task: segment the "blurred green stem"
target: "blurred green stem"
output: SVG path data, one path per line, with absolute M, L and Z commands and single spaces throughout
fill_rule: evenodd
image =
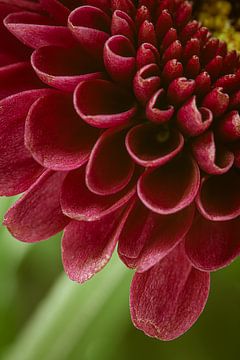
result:
M 106 304 L 116 292 L 121 291 L 121 286 L 126 287 L 126 283 L 129 283 L 131 272 L 124 268 L 115 253 L 111 262 L 106 269 L 85 284 L 81 285 L 71 282 L 64 273 L 58 279 L 49 295 L 42 303 L 19 336 L 15 343 L 3 358 L 3 360 L 58 360 L 69 359 L 69 355 L 78 343 L 81 348 L 81 339 L 87 335 L 91 338 L 96 319 L 103 310 Z M 124 291 L 125 293 L 121 300 L 126 304 L 126 299 L 129 293 Z M 128 310 L 127 306 L 123 306 L 123 310 L 126 314 L 124 320 L 128 315 Z M 114 327 L 118 325 L 113 321 L 110 323 Z M 108 315 L 113 319 L 114 313 Z M 110 329 L 110 336 L 113 329 Z M 103 322 L 102 327 L 106 326 Z

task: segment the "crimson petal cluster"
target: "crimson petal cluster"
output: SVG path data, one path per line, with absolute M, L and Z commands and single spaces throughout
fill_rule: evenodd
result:
M 70 0 L 8 1 L 0 0 L 0 130 L 0 195 L 9 196 L 25 192 L 5 215 L 4 223 L 15 237 L 21 241 L 32 242 L 46 239 L 64 229 L 62 252 L 64 268 L 70 278 L 81 283 L 90 278 L 108 262 L 117 244 L 119 256 L 128 267 L 136 269 L 130 289 L 130 307 L 133 324 L 148 335 L 165 340 L 175 339 L 189 329 L 201 314 L 208 297 L 210 282 L 210 272 L 228 265 L 240 254 L 240 171 L 240 61 L 236 51 L 228 52 L 225 43 L 211 36 L 208 29 L 192 18 L 192 4 L 182 0 Z

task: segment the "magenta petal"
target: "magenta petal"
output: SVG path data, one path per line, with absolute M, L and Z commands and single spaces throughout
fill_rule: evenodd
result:
M 65 271 L 71 280 L 73 280 L 82 283 L 89 279 L 103 268 L 109 261 L 116 246 L 117 238 L 116 230 L 119 222 L 119 211 L 104 217 L 101 220 L 88 222 L 86 221 L 71 221 L 69 225 L 65 228 L 62 243 L 62 253 L 63 263 Z
M 194 207 L 191 206 L 173 215 L 160 215 L 149 211 L 138 199 L 128 208 L 124 216 L 120 229 L 118 252 L 121 258 L 126 265 L 130 267 L 136 267 L 138 272 L 142 272 L 147 270 L 158 262 L 170 252 L 184 237 L 188 231 L 192 223 L 194 212 Z
M 111 34 L 114 35 L 121 35 L 125 36 L 130 40 L 134 41 L 135 30 L 135 26 L 134 22 L 128 14 L 120 10 L 115 10 L 112 16 L 111 27 Z
M 101 61 L 103 50 L 104 44 L 109 37 L 111 20 L 105 12 L 98 8 L 93 6 L 81 6 L 70 13 L 68 20 L 68 26 L 71 31 L 83 48 L 91 54 L 97 57 L 99 61 Z
M 29 62 L 21 62 L 9 65 L 0 68 L 0 99 L 1 99 L 20 92 L 32 89 L 36 89 L 42 87 L 41 83 L 33 71 Z
M 24 147 L 24 134 L 25 120 L 29 109 L 33 102 L 41 96 L 51 93 L 51 90 L 43 89 L 23 92 L 4 99 L 0 103 L 0 151 L 1 155 L 0 166 L 0 194 L 9 196 L 17 194 L 27 190 L 30 185 L 35 182 L 44 169 L 33 159 L 30 152 Z
M 100 128 L 106 128 L 126 124 L 132 119 L 136 112 L 136 106 L 132 97 L 113 83 L 105 80 L 89 80 L 80 83 L 77 87 L 74 94 L 74 105 L 77 112 L 81 118 L 92 126 Z
M 182 135 L 178 131 L 174 130 L 168 130 L 154 125 L 150 123 L 144 123 L 146 124 L 141 124 L 134 127 L 128 132 L 126 139 L 126 146 L 129 153 L 135 162 L 142 166 L 147 167 L 152 167 L 161 166 L 168 162 L 178 154 L 182 149 L 184 145 L 184 140 Z
M 197 215 L 194 221 L 191 229 L 186 237 L 185 246 L 187 255 L 192 263 L 194 267 L 207 271 L 214 271 L 229 265 L 240 253 L 240 241 L 239 237 L 240 227 L 240 218 L 228 221 L 210 221 L 199 215 Z
M 174 213 L 179 211 L 190 204 L 194 199 L 198 191 L 200 182 L 200 173 L 197 165 L 193 159 L 186 155 L 182 155 L 160 167 L 152 170 L 153 169 L 146 170 L 139 179 L 137 188 L 138 194 L 143 203 L 151 210 L 157 213 L 165 215 Z
M 27 116 L 25 131 L 25 143 L 27 147 L 31 152 L 34 158 L 42 165 L 53 170 L 69 170 L 77 168 L 86 162 L 90 154 L 92 148 L 99 135 L 99 130 L 89 126 L 79 118 L 74 110 L 71 97 L 65 94 L 55 93 L 38 99 L 32 106 Z
M 136 192 L 136 175 L 131 181 L 126 188 L 116 194 L 105 196 L 101 196 L 90 192 L 85 183 L 85 168 L 81 167 L 80 169 L 73 171 L 67 176 L 62 189 L 61 201 L 62 209 L 65 214 L 71 218 L 81 221 L 95 221 L 100 219 L 106 215 L 111 213 L 118 209 L 127 203 Z
M 144 331 L 147 335 L 164 340 L 172 340 L 178 337 L 187 331 L 196 321 L 202 312 L 205 306 L 208 297 L 210 285 L 210 278 L 209 273 L 200 271 L 192 267 L 185 254 L 183 247 L 181 245 L 176 248 L 160 262 L 148 271 L 143 273 L 136 273 L 132 281 L 130 292 L 130 307 L 132 320 L 135 326 Z
M 134 171 L 135 166 L 128 153 L 125 147 L 125 143 L 126 129 L 109 129 L 103 133 L 95 145 L 91 153 L 86 169 L 86 185 L 91 191 L 99 195 L 106 195 L 113 194 L 123 189 L 130 181 Z
M 203 179 L 199 193 L 196 199 L 197 206 L 204 217 L 210 220 L 215 221 L 221 221 L 233 219 L 240 216 L 240 195 L 239 190 L 240 178 L 240 174 L 234 170 L 229 171 L 229 172 L 219 176 L 214 176 L 207 178 Z
M 19 13 L 15 13 L 8 15 L 4 22 L 5 25 L 10 32 L 15 36 L 24 44 L 30 47 L 34 48 L 38 48 L 44 46 L 53 45 L 67 47 L 72 47 L 75 43 L 71 33 L 67 27 L 63 26 L 57 26 L 53 24 L 49 18 L 42 16 L 38 14 L 27 12 L 21 12 Z
M 195 159 L 202 170 L 209 174 L 219 175 L 228 172 L 232 166 L 234 162 L 234 155 L 229 151 L 220 145 L 216 145 L 213 131 L 207 131 L 192 141 L 192 151 Z
M 109 38 L 106 42 L 104 48 L 104 62 L 106 69 L 110 75 L 113 80 L 125 84 L 131 83 L 133 77 L 135 72 L 135 50 L 133 45 L 129 39 L 124 36 L 120 35 L 116 35 Z
M 59 172 L 55 173 L 47 170 L 12 207 L 7 212 L 4 219 L 4 225 L 6 225 L 15 238 L 25 242 L 34 242 L 46 239 L 62 230 L 70 220 L 62 214 L 60 203 L 60 192 L 63 181 L 67 173 Z
M 66 52 L 65 48 L 53 46 L 49 46 L 47 47 L 42 47 L 34 51 L 31 60 L 32 66 L 40 79 L 48 85 L 64 91 L 73 92 L 80 81 L 91 79 L 103 78 L 104 76 L 100 68 L 93 59 L 83 51 L 76 49 L 70 49 Z

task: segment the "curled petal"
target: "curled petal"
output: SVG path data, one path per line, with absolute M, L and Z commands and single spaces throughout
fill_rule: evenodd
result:
M 195 82 L 196 86 L 195 91 L 196 94 L 200 96 L 206 95 L 211 89 L 211 78 L 209 74 L 205 71 L 203 72 L 202 72 L 196 77 Z
M 47 47 L 42 47 L 34 51 L 31 60 L 32 66 L 40 79 L 46 84 L 61 90 L 71 92 L 75 89 L 79 82 L 91 79 L 103 78 L 105 74 L 101 73 L 101 69 L 91 57 L 84 52 L 76 49 L 70 49 L 66 52 L 65 48 L 53 46 L 49 46 Z
M 162 72 L 162 78 L 165 84 L 169 85 L 173 80 L 177 78 L 182 77 L 184 71 L 182 63 L 176 60 L 177 59 L 171 59 L 173 60 L 169 60 L 165 65 Z
M 138 182 L 138 194 L 143 203 L 151 210 L 157 213 L 165 215 L 168 214 L 172 214 L 179 211 L 192 203 L 198 191 L 200 182 L 200 175 L 198 167 L 194 160 L 190 157 L 186 155 L 183 155 L 174 159 L 162 166 L 156 169 L 150 169 L 143 173 Z
M 100 128 L 106 128 L 126 124 L 132 119 L 136 112 L 136 106 L 132 97 L 113 83 L 105 80 L 88 80 L 80 83 L 77 87 L 74 94 L 74 105 L 77 112 L 81 118 L 92 126 Z
M 213 117 L 212 113 L 209 109 L 202 107 L 199 108 L 196 103 L 196 96 L 193 96 L 180 108 L 177 114 L 177 122 L 180 129 L 185 135 L 190 136 L 198 136 L 209 128 L 212 123 Z
M 191 228 L 186 237 L 185 244 L 186 253 L 193 266 L 201 270 L 208 271 L 214 271 L 229 265 L 240 253 L 240 243 L 239 239 L 240 223 L 240 218 L 228 221 L 211 221 L 206 219 L 199 214 L 195 219 Z
M 240 195 L 238 190 L 239 186 L 240 176 L 234 169 L 229 172 L 220 176 L 214 176 L 207 178 L 203 179 L 202 182 L 199 193 L 196 199 L 196 202 L 200 212 L 207 219 L 214 221 L 222 221 L 234 219 L 240 215 Z
M 176 40 L 167 48 L 163 55 L 162 61 L 165 65 L 168 61 L 173 59 L 180 60 L 182 56 L 182 52 L 183 50 L 182 45 L 179 40 Z
M 136 192 L 136 176 L 134 176 L 129 184 L 121 191 L 113 195 L 103 196 L 92 193 L 86 186 L 85 181 L 85 168 L 84 167 L 73 171 L 67 176 L 62 189 L 61 203 L 63 212 L 70 218 L 80 221 L 96 221 L 120 208 L 127 203 Z
M 184 144 L 184 139 L 182 135 L 177 131 L 173 130 L 169 130 L 163 129 L 152 124 L 147 123 L 145 124 L 141 124 L 132 128 L 128 133 L 126 139 L 126 146 L 129 153 L 135 162 L 142 166 L 147 167 L 156 167 L 161 166 L 173 159 L 176 155 L 180 153 L 183 148 Z
M 133 21 L 130 16 L 126 13 L 120 10 L 115 10 L 112 16 L 111 29 L 111 34 L 114 35 L 122 35 L 126 37 L 130 40 L 132 41 L 134 40 L 135 30 L 135 25 Z
M 209 291 L 210 283 L 209 273 L 200 271 L 192 267 L 186 256 L 182 246 L 178 245 L 172 252 L 156 265 L 149 270 L 143 273 L 136 273 L 132 281 L 130 292 L 130 308 L 132 320 L 136 327 L 144 331 L 147 335 L 164 340 L 172 340 L 178 337 L 188 330 L 196 321 L 203 310 L 207 300 Z
M 10 32 L 15 36 L 24 44 L 35 49 L 44 46 L 53 45 L 67 47 L 72 47 L 75 43 L 75 42 L 68 28 L 64 26 L 57 26 L 49 20 L 49 18 L 42 16 L 38 14 L 27 12 L 20 12 L 8 15 L 4 22 L 5 25 Z
M 90 154 L 92 148 L 99 135 L 99 130 L 89 126 L 79 118 L 73 108 L 71 97 L 65 94 L 55 93 L 38 99 L 32 106 L 28 114 L 25 127 L 25 143 L 27 147 L 31 152 L 34 158 L 43 166 L 55 170 L 69 170 L 77 168 L 86 162 Z
M 133 84 L 134 90 L 135 95 L 140 102 L 145 105 L 146 103 L 151 97 L 160 87 L 161 81 L 159 75 L 159 70 L 158 66 L 154 63 L 153 64 L 149 64 L 143 67 L 139 70 L 137 72 L 134 78 Z
M 158 51 L 156 47 L 155 48 L 152 44 L 146 43 L 144 43 L 140 45 L 137 50 L 136 59 L 137 68 L 138 70 L 145 66 L 153 63 L 158 64 L 160 61 L 160 56 Z
M 116 35 L 109 38 L 106 42 L 104 48 L 104 62 L 106 69 L 110 75 L 112 79 L 118 82 L 125 84 L 131 83 L 133 77 L 135 72 L 135 50 L 133 45 L 128 38 L 121 35 Z
M 223 89 L 223 92 L 232 92 L 230 93 L 237 91 L 237 90 L 239 86 L 239 80 L 237 75 L 235 74 L 228 74 L 219 78 L 214 85 L 215 87 L 219 87 Z
M 103 133 L 95 145 L 91 153 L 86 169 L 86 185 L 91 191 L 99 195 L 106 195 L 113 194 L 123 189 L 130 181 L 134 171 L 134 164 L 129 155 L 125 147 L 125 142 L 126 130 L 110 129 Z
M 118 10 L 120 10 L 126 13 L 131 17 L 133 17 L 135 14 L 136 10 L 134 5 L 132 1 L 130 0 L 111 0 L 111 6 L 113 11 Z
M 173 106 L 172 105 L 168 105 L 167 98 L 166 94 L 164 89 L 161 88 L 152 96 L 147 104 L 146 109 L 146 117 L 151 121 L 157 124 L 165 123 L 169 121 L 173 116 L 175 111 Z
M 219 146 L 216 145 L 214 137 L 214 133 L 212 131 L 208 131 L 198 137 L 192 141 L 192 151 L 194 156 L 200 168 L 204 171 L 209 174 L 218 175 L 228 172 L 232 166 L 234 162 L 234 156 L 231 152 L 219 145 Z
M 156 33 L 159 40 L 161 40 L 167 32 L 173 25 L 173 21 L 172 17 L 167 8 L 163 10 L 159 16 L 156 25 Z
M 116 231 L 119 221 L 119 211 L 104 217 L 97 221 L 85 222 L 87 221 L 71 221 L 69 225 L 65 228 L 62 243 L 62 256 L 64 269 L 71 280 L 82 283 L 89 279 L 103 268 L 109 261 L 115 248 L 117 240 Z
M 7 212 L 4 219 L 4 225 L 6 225 L 15 238 L 25 242 L 34 242 L 46 239 L 62 230 L 68 223 L 70 219 L 63 215 L 60 205 L 60 190 L 64 179 L 67 173 L 59 172 L 46 171 L 12 207 Z
M 191 96 L 195 89 L 195 81 L 193 80 L 189 80 L 183 77 L 175 79 L 170 83 L 170 84 L 168 88 L 167 94 L 169 101 L 175 105 L 179 105 L 185 101 Z
M 207 108 L 211 110 L 213 114 L 214 117 L 218 117 L 224 114 L 228 107 L 229 103 L 229 96 L 225 93 L 223 93 L 222 88 L 214 88 L 211 92 L 207 94 L 203 100 L 202 106 Z
M 30 107 L 38 98 L 51 92 L 51 90 L 41 89 L 43 90 L 33 90 L 20 93 L 4 99 L 0 101 L 0 151 L 1 155 L 0 166 L 0 194 L 9 196 L 20 193 L 26 190 L 33 184 L 43 171 L 43 169 L 32 157 L 30 152 L 24 147 L 24 134 L 25 120 Z
M 0 67 L 0 99 L 1 99 L 20 92 L 32 89 L 36 89 L 42 87 L 41 83 L 33 71 L 29 62 L 20 62 L 9 65 Z
M 221 119 L 220 120 L 218 124 L 218 134 L 224 142 L 232 142 L 236 141 L 240 139 L 240 116 L 238 111 L 231 111 L 231 112 L 227 114 Z
M 138 200 L 135 200 L 129 207 L 125 213 L 120 228 L 119 242 L 118 251 L 121 258 L 127 266 L 136 268 L 138 272 L 144 272 L 161 260 L 182 240 L 188 231 L 192 223 L 194 212 L 194 207 L 191 206 L 173 215 L 159 215 L 150 211 Z
M 81 6 L 70 13 L 68 20 L 68 26 L 71 31 L 83 48 L 91 54 L 97 57 L 99 61 L 101 61 L 103 50 L 104 44 L 109 37 L 110 30 L 110 26 L 111 22 L 109 16 L 105 12 L 98 8 L 93 6 Z

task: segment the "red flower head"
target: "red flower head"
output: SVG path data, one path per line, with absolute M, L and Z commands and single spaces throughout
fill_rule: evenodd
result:
M 135 325 L 151 336 L 166 340 L 178 337 L 194 323 L 204 308 L 209 293 L 209 272 L 227 266 L 240 252 L 240 171 L 240 62 L 236 51 L 228 52 L 226 44 L 212 37 L 208 30 L 191 17 L 192 7 L 189 2 L 180 0 L 85 0 L 81 2 L 72 0 L 8 1 L 0 0 L 1 27 L 0 110 L 0 193 L 7 196 L 26 192 L 5 215 L 4 223 L 17 239 L 28 242 L 43 240 L 64 229 L 62 244 L 63 263 L 66 272 L 71 279 L 82 283 L 99 271 L 109 260 L 118 241 L 118 255 L 127 266 L 136 270 L 131 286 L 130 305 L 132 319 Z

